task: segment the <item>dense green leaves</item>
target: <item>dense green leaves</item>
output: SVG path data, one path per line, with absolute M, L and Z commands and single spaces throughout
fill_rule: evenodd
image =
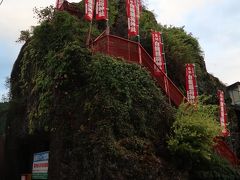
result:
M 163 156 L 167 155 L 166 140 L 175 117 L 175 109 L 169 105 L 154 81 L 145 69 L 135 64 L 127 64 L 122 60 L 98 54 L 93 55 L 85 46 L 90 24 L 83 17 L 77 18 L 66 12 L 58 12 L 48 8 L 37 12 L 42 24 L 35 27 L 31 33 L 23 33 L 22 40 L 27 41 L 23 47 L 14 66 L 11 77 L 11 97 L 9 119 L 9 136 L 15 140 L 19 137 L 29 137 L 29 134 L 34 134 L 42 133 L 51 135 L 50 146 L 51 155 L 50 162 L 49 175 L 50 179 L 75 179 L 79 177 L 84 179 L 180 179 L 185 176 L 167 162 L 163 160 Z M 207 92 L 213 93 L 221 83 L 206 72 L 202 51 L 196 39 L 182 28 L 163 26 L 157 23 L 153 13 L 143 8 L 140 24 L 141 43 L 151 54 L 151 29 L 162 31 L 164 39 L 168 73 L 175 83 L 184 91 L 185 77 L 185 63 L 195 63 L 199 79 L 199 85 L 200 93 Z M 185 111 L 185 107 L 181 107 L 177 114 L 169 141 L 169 147 L 173 154 L 185 160 L 194 161 L 203 159 L 209 162 L 211 155 L 212 138 L 217 134 L 219 126 L 214 119 L 214 111 L 211 107 L 200 104 L 197 112 L 190 108 Z M 119 35 L 126 36 L 126 27 L 125 0 L 110 1 L 110 24 L 112 32 Z M 93 21 L 91 36 L 93 40 L 105 29 L 106 25 L 104 21 L 100 22 Z M 83 0 L 77 5 L 82 13 L 84 8 Z
M 163 101 L 163 98 L 159 90 L 149 76 L 144 70 L 140 71 L 138 66 L 124 63 L 120 61 L 112 60 L 106 58 L 102 56 L 97 56 L 93 62 L 89 67 L 90 76 L 88 90 L 87 94 L 88 96 L 85 106 L 85 110 L 90 114 L 89 118 L 98 119 L 107 117 L 110 120 L 114 120 L 116 127 L 116 131 L 121 131 L 121 125 L 126 123 L 128 127 L 133 129 L 137 128 L 139 135 L 149 136 L 147 137 L 158 135 L 153 133 L 158 133 L 164 134 L 163 131 L 167 130 L 165 125 L 169 124 L 172 118 L 167 116 L 164 118 L 160 118 L 161 114 L 171 112 L 172 110 L 164 107 L 167 103 L 158 103 Z M 123 132 L 117 132 L 121 136 L 125 136 Z M 149 132 L 152 131 L 149 127 L 154 128 L 156 132 Z
M 172 153 L 182 157 L 182 158 L 187 159 L 193 161 L 198 161 L 203 158 L 207 159 L 211 159 L 212 150 L 213 142 L 213 138 L 219 135 L 221 131 L 219 123 L 217 123 L 216 118 L 216 114 L 217 110 L 216 106 L 208 105 L 204 105 L 200 100 L 197 107 L 192 106 L 188 107 L 188 105 L 184 104 L 179 108 L 176 116 L 176 120 L 173 125 L 172 130 L 173 128 L 173 133 L 170 137 L 168 142 L 168 146 Z
M 199 102 L 196 107 L 183 104 L 178 110 L 176 116 L 176 120 L 173 124 L 172 133 L 168 141 L 168 147 L 173 156 L 174 162 L 180 169 L 189 171 L 189 179 L 205 180 L 212 179 L 230 179 L 232 180 L 239 179 L 239 174 L 238 170 L 234 168 L 224 159 L 223 159 L 218 155 L 213 152 L 213 146 L 214 144 L 213 139 L 220 134 L 221 130 L 219 123 L 217 123 L 216 118 L 217 110 L 216 106 L 212 105 L 208 105 L 204 104 L 208 98 L 201 97 Z
M 79 119 L 81 124 L 78 135 L 76 133 L 76 140 L 78 151 L 74 150 L 74 156 L 78 157 L 78 162 L 85 162 L 83 163 L 78 163 L 78 167 L 79 171 L 72 173 L 79 174 L 84 178 L 94 179 L 97 177 L 114 179 L 119 178 L 128 178 L 149 179 L 149 175 L 155 178 L 161 177 L 160 172 L 162 167 L 158 165 L 161 160 L 158 156 L 157 147 L 159 143 L 164 144 L 164 140 L 173 119 L 172 115 L 174 111 L 166 102 L 160 91 L 150 77 L 148 73 L 137 65 L 125 63 L 121 61 L 100 55 L 92 56 L 92 60 L 87 67 L 86 71 L 87 75 L 87 84 L 82 89 L 85 94 L 84 99 L 81 98 L 85 120 L 83 118 Z M 101 167 L 101 174 L 96 170 Z
M 9 105 L 10 104 L 6 102 L 4 103 L 0 103 L 0 136 L 4 134 L 5 134 L 6 126 L 7 116 Z
M 239 175 L 239 170 L 233 167 L 224 159 L 223 159 L 218 155 L 214 153 L 211 156 L 211 160 L 202 160 L 201 163 L 195 163 L 190 171 L 190 175 L 189 178 L 195 180 L 210 180 L 208 179 L 215 180 L 213 179 L 222 180 L 235 180 L 239 179 L 240 173 Z

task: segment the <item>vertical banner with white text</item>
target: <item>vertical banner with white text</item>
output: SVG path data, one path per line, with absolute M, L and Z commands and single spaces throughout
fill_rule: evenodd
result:
M 92 21 L 93 17 L 94 9 L 94 0 L 85 0 L 85 19 L 91 21 Z
M 49 151 L 44 152 L 34 153 L 33 159 L 32 170 L 32 179 L 38 179 L 36 180 L 43 179 L 48 179 L 48 165 L 49 155 Z
M 225 137 L 229 135 L 229 132 L 227 128 L 227 117 L 226 106 L 224 98 L 224 92 L 220 90 L 218 90 L 219 104 L 220 113 L 219 111 L 220 119 L 220 124 L 223 129 L 222 130 L 222 135 Z
M 136 2 L 135 0 L 126 0 L 127 15 L 128 21 L 128 35 L 131 36 L 137 36 L 138 34 L 138 26 L 137 22 L 138 22 Z
M 193 64 L 186 64 L 186 86 L 187 98 L 190 103 L 195 103 L 197 99 L 198 94 L 197 87 L 195 72 L 195 68 L 194 70 L 195 65 Z
M 107 0 L 96 0 L 96 20 L 107 20 L 108 16 L 107 18 Z
M 161 34 L 160 32 L 152 32 L 152 41 L 153 57 L 154 61 L 156 65 L 154 65 L 154 70 L 156 73 L 160 72 L 160 70 L 165 73 L 166 72 L 165 69 L 165 65 L 163 53 L 163 45 L 162 41 Z

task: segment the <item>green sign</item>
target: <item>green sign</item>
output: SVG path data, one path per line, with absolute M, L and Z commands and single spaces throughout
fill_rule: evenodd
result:
M 32 175 L 32 179 L 48 179 L 48 173 L 33 173 Z

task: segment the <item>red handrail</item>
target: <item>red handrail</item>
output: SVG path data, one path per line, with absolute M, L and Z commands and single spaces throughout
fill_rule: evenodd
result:
M 146 51 L 139 43 L 122 38 L 117 36 L 111 35 L 104 35 L 106 36 L 101 36 L 96 39 L 93 43 L 92 48 L 93 48 L 93 52 L 98 52 L 110 55 L 111 56 L 123 58 L 129 62 L 132 62 L 140 64 L 139 53 L 140 51 L 141 57 L 141 64 L 145 67 L 150 71 L 152 76 L 155 77 L 156 80 L 165 93 L 176 106 L 179 106 L 183 101 L 187 102 L 186 98 L 176 86 L 169 78 L 156 64 L 153 60 L 152 58 Z M 154 68 L 158 68 L 160 72 L 160 73 L 156 74 L 154 70 Z
M 216 144 L 215 143 L 214 148 L 215 152 L 216 152 L 222 157 L 229 161 L 232 165 L 237 166 L 239 163 L 239 161 L 237 157 L 233 151 L 232 153 L 232 151 L 224 141 L 217 137 L 213 139 Z

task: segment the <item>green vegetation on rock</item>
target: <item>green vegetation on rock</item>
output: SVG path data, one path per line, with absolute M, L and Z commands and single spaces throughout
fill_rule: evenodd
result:
M 199 101 L 196 106 L 189 106 L 188 104 L 184 104 L 179 107 L 176 115 L 176 119 L 172 127 L 173 132 L 168 141 L 168 146 L 172 153 L 176 155 L 181 157 L 183 161 L 187 160 L 188 162 L 192 160 L 197 161 L 204 158 L 207 159 L 211 159 L 212 149 L 214 143 L 213 138 L 220 135 L 221 132 L 220 125 L 217 121 L 217 116 L 216 118 L 217 110 L 217 106 L 203 104 L 201 97 Z
M 196 107 L 187 105 L 188 104 L 182 104 L 178 110 L 177 109 L 176 119 L 172 127 L 172 132 L 167 143 L 170 151 L 173 156 L 172 158 L 176 166 L 182 169 L 188 170 L 190 179 L 204 180 L 207 179 L 238 179 L 240 175 L 237 169 L 236 169 L 224 159 L 218 156 L 213 150 L 213 146 L 214 144 L 213 139 L 221 134 L 221 130 L 220 125 L 217 121 L 217 106 L 213 105 L 209 105 L 205 104 L 208 98 L 202 96 Z
M 196 156 L 200 158 L 199 163 L 219 162 L 209 154 L 212 143 L 211 139 L 215 136 L 218 129 L 213 117 L 214 111 L 201 106 L 196 114 L 191 108 L 185 111 L 181 107 L 176 116 L 176 110 L 168 104 L 166 99 L 157 85 L 145 68 L 135 64 L 129 64 L 120 59 L 98 54 L 92 54 L 86 45 L 89 28 L 89 23 L 83 17 L 79 19 L 66 12 L 53 11 L 52 7 L 37 12 L 40 19 L 40 25 L 34 27 L 32 31 L 23 31 L 20 40 L 25 42 L 14 65 L 11 76 L 11 100 L 9 106 L 7 140 L 7 158 L 9 179 L 14 179 L 27 162 L 23 162 L 17 150 L 21 149 L 32 143 L 31 139 L 44 135 L 48 137 L 48 147 L 50 151 L 49 170 L 49 179 L 66 179 L 70 180 L 83 179 L 188 179 L 188 171 L 192 175 L 200 172 L 192 170 L 177 168 L 171 160 L 171 155 L 167 148 L 167 138 L 170 134 L 173 124 L 173 133 L 169 141 L 169 147 L 176 157 L 176 161 L 184 155 L 188 160 L 193 162 Z M 224 87 L 219 81 L 207 73 L 201 49 L 196 38 L 186 32 L 183 28 L 163 26 L 157 23 L 153 13 L 143 8 L 140 24 L 141 41 L 144 47 L 151 53 L 151 41 L 150 32 L 152 28 L 163 32 L 169 75 L 182 91 L 184 91 L 185 77 L 185 63 L 195 63 L 199 78 L 199 87 L 200 93 L 213 93 L 219 87 Z M 117 35 L 121 34 L 126 24 L 121 23 L 126 18 L 125 9 L 121 4 L 123 0 L 110 1 L 110 24 L 112 32 Z M 100 34 L 105 28 L 105 22 L 96 22 L 94 20 L 91 34 L 92 40 Z M 83 12 L 84 7 L 83 1 L 75 5 Z M 36 145 L 30 150 L 35 151 L 43 147 Z M 225 175 L 236 171 L 226 168 Z M 208 102 L 213 103 L 217 101 L 215 97 Z M 179 152 L 181 157 L 177 157 Z
M 0 103 L 0 136 L 3 135 L 5 135 L 6 126 L 7 116 L 9 103 L 5 102 L 4 103 Z

